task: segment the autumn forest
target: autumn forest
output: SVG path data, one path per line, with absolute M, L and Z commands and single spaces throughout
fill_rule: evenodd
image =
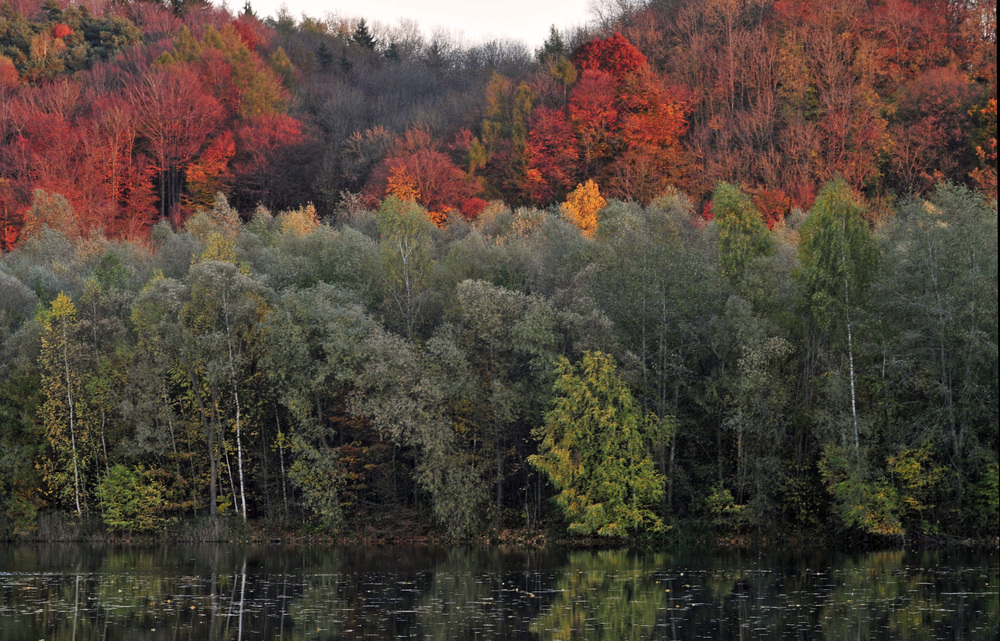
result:
M 0 0 L 0 537 L 236 536 L 257 530 L 312 536 L 518 540 L 573 536 L 669 542 L 776 540 L 901 542 L 983 539 L 999 535 L 996 6 L 994 0 L 621 0 L 598 3 L 587 27 L 552 32 L 538 50 L 504 39 L 470 45 L 404 21 L 389 26 L 357 18 L 257 17 L 250 2 L 235 12 L 196 0 Z

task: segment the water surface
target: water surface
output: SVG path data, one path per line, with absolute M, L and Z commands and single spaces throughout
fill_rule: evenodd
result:
M 284 639 L 288 640 L 427 639 L 593 640 L 672 639 L 750 640 L 933 639 L 994 641 L 1000 629 L 998 555 L 964 550 L 911 552 L 903 550 L 853 554 L 637 553 L 624 550 L 588 551 L 549 550 L 515 551 L 466 547 L 446 549 L 204 545 L 149 548 L 97 548 L 50 545 L 0 547 L 0 641 L 197 640 Z

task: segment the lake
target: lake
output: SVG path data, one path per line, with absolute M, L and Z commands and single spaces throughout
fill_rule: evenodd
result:
M 29 546 L 0 545 L 0 641 L 179 640 L 489 639 L 540 640 L 710 639 L 715 640 L 785 639 L 796 640 L 956 639 L 994 641 L 1000 629 L 999 555 L 971 550 L 773 553 L 638 553 L 625 550 L 509 550 L 473 547 L 456 548 L 261 546 L 218 545 L 96 548 L 75 545 L 41 544 Z

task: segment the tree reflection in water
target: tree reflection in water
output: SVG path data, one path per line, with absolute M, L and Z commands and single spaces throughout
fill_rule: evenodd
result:
M 708 639 L 943 639 L 992 640 L 1000 626 L 997 555 L 965 551 L 888 551 L 851 555 L 815 553 L 776 555 L 639 553 L 623 550 L 581 551 L 550 550 L 516 551 L 468 547 L 439 550 L 423 548 L 324 548 L 209 546 L 149 548 L 87 548 L 64 545 L 0 546 L 0 641 L 43 639 L 47 641 L 135 640 L 354 639 L 373 638 L 557 640 Z

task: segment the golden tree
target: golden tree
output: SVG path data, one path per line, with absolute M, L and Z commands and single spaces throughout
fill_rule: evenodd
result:
M 585 183 L 579 184 L 568 196 L 562 208 L 564 218 L 576 225 L 586 237 L 593 238 L 598 226 L 598 213 L 606 206 L 607 202 L 600 194 L 599 187 L 592 179 L 588 179 Z

